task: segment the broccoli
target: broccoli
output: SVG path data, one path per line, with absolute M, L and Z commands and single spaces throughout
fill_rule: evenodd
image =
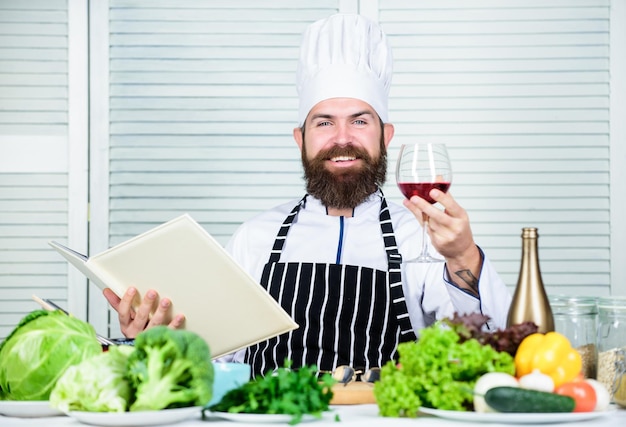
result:
M 139 334 L 135 341 L 135 350 L 128 358 L 128 376 L 132 386 L 136 392 L 129 411 L 154 410 L 194 406 L 205 406 L 212 398 L 214 372 L 208 344 L 195 333 L 183 330 L 174 330 L 164 326 L 158 326 L 146 330 Z

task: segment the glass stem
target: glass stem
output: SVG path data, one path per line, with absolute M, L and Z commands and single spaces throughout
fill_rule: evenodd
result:
M 422 246 L 421 253 L 420 257 L 426 257 L 428 256 L 426 234 L 427 236 L 426 228 L 427 230 L 429 218 L 428 215 L 423 213 L 422 234 L 423 234 L 422 239 Z

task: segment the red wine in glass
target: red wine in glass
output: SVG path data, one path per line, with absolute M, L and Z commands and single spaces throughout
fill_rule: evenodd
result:
M 432 204 L 436 201 L 432 199 L 429 194 L 432 189 L 436 188 L 443 192 L 447 192 L 451 184 L 450 182 L 424 182 L 420 183 L 408 182 L 398 182 L 399 189 L 408 200 L 413 196 L 419 196 L 427 201 Z
M 416 195 L 432 204 L 436 202 L 428 195 L 432 189 L 436 188 L 446 193 L 451 185 L 452 177 L 451 165 L 445 144 L 425 143 L 417 143 L 415 144 L 405 144 L 401 146 L 396 167 L 396 181 L 400 190 L 408 200 Z M 427 233 L 429 217 L 425 214 L 421 214 L 423 218 L 421 251 L 417 258 L 407 260 L 404 262 L 441 262 L 445 260 L 431 256 L 428 252 Z

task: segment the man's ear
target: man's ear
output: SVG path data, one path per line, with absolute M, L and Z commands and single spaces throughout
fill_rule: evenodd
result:
M 302 130 L 300 127 L 297 127 L 293 129 L 293 136 L 295 141 L 301 150 L 302 150 L 303 139 L 303 135 Z
M 385 123 L 383 126 L 383 138 L 385 146 L 386 147 L 388 147 L 394 135 L 395 131 L 393 124 L 389 123 Z

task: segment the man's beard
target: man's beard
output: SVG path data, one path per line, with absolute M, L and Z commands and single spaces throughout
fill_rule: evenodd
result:
M 385 145 L 381 137 L 380 152 L 379 158 L 373 158 L 364 150 L 352 145 L 340 146 L 334 146 L 327 150 L 319 152 L 315 158 L 308 160 L 306 153 L 306 143 L 303 144 L 302 155 L 302 161 L 307 192 L 320 200 L 327 207 L 339 209 L 352 209 L 363 202 L 380 187 L 385 183 L 387 168 L 387 154 Z M 332 172 L 326 169 L 325 163 L 328 159 L 339 156 L 355 157 L 362 160 L 362 166 L 357 168 L 349 168 Z

